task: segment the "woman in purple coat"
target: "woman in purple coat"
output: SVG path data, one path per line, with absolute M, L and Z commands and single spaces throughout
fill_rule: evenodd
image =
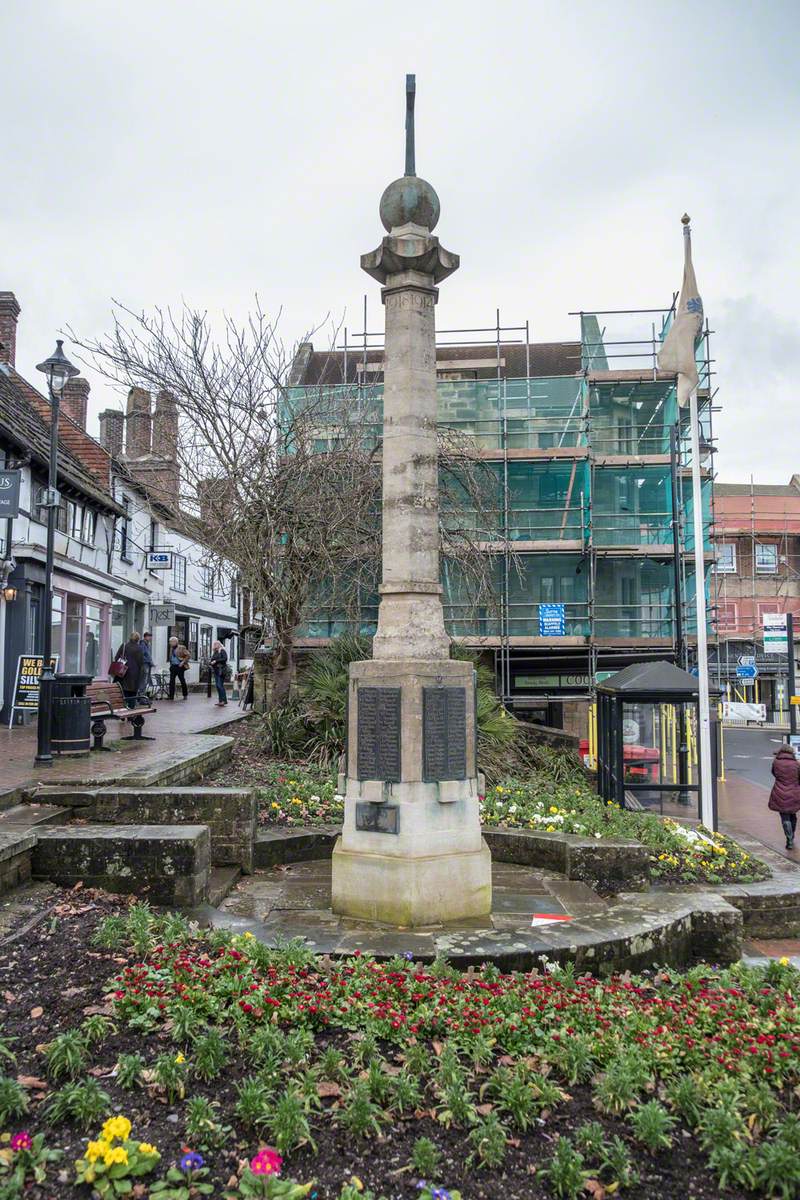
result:
M 793 749 L 788 745 L 782 745 L 775 753 L 775 757 L 771 768 L 775 781 L 770 794 L 768 807 L 779 814 L 785 835 L 787 849 L 793 849 L 795 832 L 797 824 L 797 814 L 800 809 L 800 764 L 796 758 Z

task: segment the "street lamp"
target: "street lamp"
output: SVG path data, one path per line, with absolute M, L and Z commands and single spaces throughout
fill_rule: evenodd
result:
M 63 351 L 63 341 L 59 339 L 53 354 L 35 368 L 46 375 L 51 408 L 50 443 L 48 485 L 43 507 L 47 507 L 47 532 L 43 619 L 43 659 L 40 689 L 35 763 L 39 765 L 52 765 L 51 732 L 54 673 L 52 666 L 52 581 L 56 516 L 60 501 L 60 497 L 57 489 L 59 404 L 66 384 L 70 378 L 78 375 L 79 371 L 67 358 Z

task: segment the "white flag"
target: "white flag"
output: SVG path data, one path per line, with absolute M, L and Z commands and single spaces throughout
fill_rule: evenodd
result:
M 684 249 L 685 253 L 683 280 L 675 318 L 663 343 L 657 359 L 659 369 L 671 373 L 676 373 L 678 377 L 677 387 L 678 401 L 682 406 L 687 404 L 692 391 L 698 386 L 698 375 L 695 357 L 695 346 L 703 326 L 703 306 L 698 291 L 691 254 L 691 240 L 688 224 L 684 228 Z

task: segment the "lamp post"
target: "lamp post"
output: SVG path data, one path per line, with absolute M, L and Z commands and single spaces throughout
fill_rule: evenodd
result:
M 79 370 L 67 358 L 63 351 L 63 341 L 58 339 L 54 353 L 36 367 L 46 375 L 51 408 L 50 444 L 48 483 L 44 506 L 47 510 L 47 530 L 44 602 L 42 608 L 43 632 L 43 659 L 40 686 L 37 733 L 37 753 L 34 760 L 37 765 L 52 765 L 51 731 L 54 675 L 52 664 L 52 581 L 56 514 L 61 500 L 57 489 L 59 407 L 64 388 L 69 379 L 79 374 Z

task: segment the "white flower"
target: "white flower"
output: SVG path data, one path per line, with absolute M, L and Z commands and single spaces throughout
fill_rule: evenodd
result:
M 509 814 L 513 814 L 517 812 L 517 805 L 513 804 L 515 805 L 510 805 L 508 810 Z
M 601 839 L 602 838 L 602 834 L 600 832 L 596 832 L 593 836 L 597 839 Z
M 310 801 L 313 802 L 319 802 L 321 798 L 317 795 L 311 795 L 310 797 Z

